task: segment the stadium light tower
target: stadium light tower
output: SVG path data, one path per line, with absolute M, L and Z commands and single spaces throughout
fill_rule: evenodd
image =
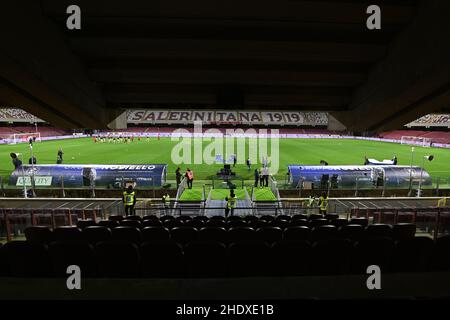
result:
M 422 161 L 421 172 L 419 184 L 418 197 L 422 196 L 421 195 L 421 190 L 423 174 L 424 167 L 425 163 L 425 159 L 431 162 L 434 158 L 434 156 L 432 155 L 427 155 L 422 158 Z

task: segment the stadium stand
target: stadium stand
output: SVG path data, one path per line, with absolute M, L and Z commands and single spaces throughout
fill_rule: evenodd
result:
M 408 127 L 435 127 L 433 126 L 440 127 L 450 127 L 450 115 L 448 114 L 428 114 L 406 125 Z
M 122 220 L 122 225 L 111 229 L 91 223 L 83 229 L 75 227 L 58 227 L 53 229 L 45 226 L 33 226 L 26 229 L 26 241 L 11 241 L 1 247 L 0 251 L 6 265 L 2 274 L 15 277 L 55 277 L 64 276 L 64 268 L 71 263 L 85 266 L 89 277 L 129 278 L 138 277 L 191 277 L 195 278 L 214 277 L 294 276 L 315 275 L 339 275 L 364 273 L 368 264 L 379 264 L 385 272 L 415 272 L 450 271 L 450 262 L 446 253 L 450 248 L 450 236 L 441 236 L 435 240 L 415 234 L 415 224 L 370 224 L 366 227 L 350 224 L 339 227 L 328 225 L 316 227 L 314 222 L 320 219 L 309 219 L 308 226 L 283 228 L 273 226 L 254 229 L 250 226 L 226 229 L 206 226 L 200 229 L 188 226 L 167 228 L 161 227 L 134 228 L 126 225 L 126 220 Z M 150 220 L 166 222 L 170 220 L 154 217 Z M 334 219 L 326 221 L 331 224 Z
M 267 126 L 278 127 L 279 134 L 297 136 L 303 135 L 318 136 L 351 136 L 351 133 L 326 130 L 328 119 L 327 114 L 322 112 L 269 112 L 249 111 L 244 114 L 257 116 L 255 121 L 238 121 L 240 117 L 240 111 L 221 112 L 220 120 L 229 117 L 237 121 L 218 121 L 219 117 L 214 111 L 150 110 L 128 110 L 128 128 L 111 131 L 104 131 L 103 134 L 121 134 L 125 133 L 138 134 L 167 135 L 173 133 L 176 129 L 183 128 L 183 132 L 193 133 L 194 129 L 186 124 L 199 115 L 209 120 L 203 122 L 202 132 L 208 131 L 208 125 L 213 125 L 216 132 L 224 134 L 231 128 L 236 129 L 240 126 L 244 128 L 248 125 L 257 126 Z M 416 130 L 395 130 L 378 134 L 378 137 L 389 140 L 400 141 L 404 137 L 426 138 L 435 144 L 450 145 L 450 132 L 442 131 Z M 406 127 L 422 129 L 430 127 L 448 127 L 450 122 L 450 115 L 444 114 L 432 114 L 421 117 L 417 120 L 406 125 Z M 0 122 L 12 123 L 35 122 L 44 122 L 21 109 L 15 108 L 0 108 Z M 19 125 L 0 126 L 0 138 L 7 138 L 14 134 L 32 132 L 36 132 L 36 127 Z M 71 134 L 71 132 L 46 125 L 39 125 L 37 129 L 42 137 L 57 137 Z M 273 120 L 276 113 L 277 121 Z
M 450 132 L 438 131 L 433 131 L 411 130 L 394 130 L 396 131 L 391 131 L 379 134 L 382 138 L 396 140 L 401 141 L 401 138 L 405 136 L 415 137 L 422 138 L 430 138 L 433 143 L 450 144 Z
M 27 112 L 21 109 L 17 108 L 9 108 L 1 107 L 0 105 L 0 122 L 42 122 L 44 121 Z

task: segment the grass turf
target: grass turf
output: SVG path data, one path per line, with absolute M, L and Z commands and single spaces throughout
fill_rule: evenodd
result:
M 255 200 L 258 201 L 272 201 L 276 200 L 276 198 L 270 188 L 255 188 L 254 191 Z
M 192 189 L 185 189 L 183 193 L 180 198 L 181 201 L 200 201 L 202 197 L 202 188 L 193 187 Z M 254 191 L 255 195 L 255 199 L 261 201 L 272 201 L 277 199 L 269 188 L 255 188 Z M 211 200 L 224 200 L 230 193 L 230 189 L 211 189 Z M 238 200 L 245 200 L 245 189 L 235 189 L 235 194 Z M 252 189 L 248 188 L 247 190 L 250 196 L 251 190 Z
M 183 201 L 201 201 L 202 199 L 202 188 L 193 187 L 192 189 L 185 189 L 180 197 L 180 200 Z
M 177 165 L 172 162 L 171 152 L 180 141 L 173 141 L 169 138 L 151 138 L 150 142 L 136 140 L 132 143 L 95 143 L 89 138 L 72 139 L 41 142 L 35 143 L 33 150 L 39 164 L 55 164 L 58 148 L 62 147 L 64 154 L 64 164 L 109 164 L 168 163 L 168 179 L 173 180 Z M 320 160 L 326 160 L 330 165 L 363 164 L 364 156 L 380 160 L 385 159 L 390 159 L 397 154 L 399 165 L 409 165 L 411 160 L 411 146 L 385 142 L 342 139 L 279 139 L 279 170 L 276 178 L 281 182 L 285 179 L 286 168 L 287 164 L 319 164 Z M 448 181 L 450 177 L 450 150 L 447 149 L 416 147 L 413 164 L 420 166 L 424 155 L 433 154 L 436 158 L 431 162 L 426 162 L 426 169 L 434 178 L 439 177 Z M 4 179 L 8 177 L 13 168 L 9 154 L 13 152 L 23 153 L 24 163 L 28 163 L 28 159 L 30 155 L 28 144 L 22 143 L 17 145 L 0 145 L 0 174 Z M 196 181 L 210 179 L 222 168 L 221 164 L 180 164 L 183 171 L 188 167 L 194 171 Z M 243 163 L 231 169 L 239 176 L 247 180 L 253 180 L 253 170 L 261 164 L 253 164 L 250 172 Z M 194 163 L 194 142 L 189 149 L 191 153 L 190 162 Z M 212 142 L 203 140 L 201 143 L 204 150 Z M 246 139 L 246 151 L 248 152 L 249 141 L 254 139 Z M 268 155 L 272 154 L 269 140 L 268 145 Z M 192 140 L 184 139 L 185 143 Z M 220 139 L 214 139 L 220 143 Z

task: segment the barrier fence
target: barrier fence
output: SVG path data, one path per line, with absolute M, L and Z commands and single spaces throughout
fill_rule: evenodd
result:
M 329 199 L 328 213 L 347 220 L 358 219 L 365 219 L 367 224 L 380 223 L 392 224 L 403 223 L 412 223 L 416 225 L 417 230 L 435 238 L 442 234 L 450 233 L 450 206 L 438 207 L 434 204 L 440 198 L 430 198 L 422 201 L 406 203 L 408 199 L 397 199 L 387 200 L 383 203 L 377 199 Z M 107 219 L 112 215 L 124 215 L 123 206 L 120 199 L 114 199 L 101 204 L 94 200 L 90 201 L 85 199 L 74 203 L 68 202 L 64 203 L 47 201 L 38 207 L 34 203 L 36 199 L 25 201 L 21 200 L 21 207 L 8 206 L 0 209 L 0 237 L 8 241 L 22 236 L 26 227 L 34 225 L 44 225 L 52 228 L 75 225 L 80 220 L 90 219 L 96 222 Z M 166 215 L 181 216 L 192 216 L 199 215 L 210 216 L 219 214 L 224 215 L 225 207 L 205 207 L 204 201 L 190 202 L 176 202 L 164 203 L 158 199 L 145 199 L 139 201 L 135 210 L 135 214 L 142 217 L 149 215 L 162 216 Z M 251 215 L 258 216 L 271 215 L 275 216 L 284 215 L 295 216 L 293 215 L 316 216 L 320 213 L 317 204 L 309 205 L 311 199 L 284 199 L 279 201 L 265 202 L 254 202 L 251 207 L 239 207 L 234 209 L 234 215 Z

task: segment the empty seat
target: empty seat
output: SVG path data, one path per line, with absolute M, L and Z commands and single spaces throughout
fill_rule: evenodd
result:
M 364 238 L 380 238 L 378 237 L 392 238 L 393 235 L 391 226 L 386 224 L 371 224 L 366 227 L 363 234 Z
M 163 226 L 168 229 L 170 230 L 177 227 L 183 227 L 184 225 L 184 223 L 183 222 L 178 220 L 170 219 L 171 220 L 167 220 L 163 221 Z
M 335 226 L 339 229 L 339 228 L 348 224 L 348 220 L 344 218 L 336 218 L 338 219 L 334 219 L 329 222 L 330 225 L 334 225 Z
M 201 222 L 206 223 L 209 219 L 208 217 L 204 216 L 194 216 L 192 220 L 197 221 L 203 221 Z
M 108 227 L 106 228 L 112 229 L 120 225 L 118 221 L 108 220 L 104 220 L 100 221 L 96 224 L 99 226 Z
M 207 227 L 215 227 L 226 228 L 226 222 L 224 220 L 214 219 L 211 218 L 204 226 Z
M 209 221 L 224 221 L 225 223 L 226 219 L 224 216 L 211 216 L 209 219 Z
M 379 220 L 380 223 L 392 224 L 396 223 L 395 222 L 396 213 L 392 211 L 386 211 L 382 210 L 380 213 Z
M 270 215 L 264 215 L 260 217 L 260 220 L 267 221 L 269 223 L 271 223 L 275 221 L 275 217 Z
M 169 230 L 163 227 L 146 227 L 141 230 L 143 243 L 144 242 L 153 242 L 151 243 L 169 241 L 170 239 L 170 234 Z
M 311 229 L 313 229 L 320 226 L 329 224 L 328 223 L 328 220 L 320 218 L 321 219 L 313 219 L 309 221 L 309 225 Z
M 91 244 L 94 245 L 102 241 L 107 241 L 111 240 L 112 236 L 112 233 L 110 229 L 106 227 L 100 226 L 89 226 L 91 227 L 86 227 L 83 231 L 83 235 L 86 241 Z
M 108 241 L 98 243 L 95 247 L 95 253 L 100 277 L 109 278 L 135 278 L 140 276 L 140 258 L 138 246 L 135 243 L 127 242 Z
M 160 217 L 160 221 L 164 223 L 164 222 L 172 220 L 175 220 L 175 217 L 170 215 L 165 215 Z
M 394 225 L 392 230 L 393 238 L 396 240 L 402 240 L 413 239 L 415 236 L 416 230 L 416 228 L 415 224 L 407 223 L 399 223 L 395 225 Z
M 364 232 L 364 227 L 360 225 L 356 224 L 349 224 L 339 228 L 338 233 L 339 238 L 343 239 L 347 239 L 353 242 L 357 241 L 357 240 L 361 239 Z
M 72 226 L 62 226 L 54 229 L 54 235 L 55 241 L 72 242 L 86 242 L 83 235 L 82 230 L 76 227 Z
M 44 226 L 30 226 L 32 227 L 27 227 L 25 230 L 25 235 L 28 242 L 35 244 L 47 244 L 53 241 L 54 239 L 54 235 L 53 233 L 48 227 Z
M 327 215 L 326 213 L 324 218 L 330 221 L 333 220 L 338 219 L 339 217 L 339 215 L 335 213 L 328 213 Z
M 450 236 L 442 236 L 437 239 L 434 248 L 432 256 L 432 271 L 450 271 Z
M 412 238 L 407 238 L 399 240 L 395 245 L 392 260 L 392 272 L 424 272 L 429 271 L 434 247 L 434 243 L 432 239 L 427 237 L 414 237 Z
M 141 268 L 143 277 L 151 278 L 156 277 L 172 278 L 183 277 L 185 273 L 183 251 L 180 245 L 172 241 L 167 242 L 162 242 L 158 243 L 146 242 L 141 245 Z
M 110 215 L 108 219 L 112 221 L 116 221 L 119 222 L 123 220 L 125 218 L 121 215 Z
M 274 243 L 272 247 L 270 270 L 270 273 L 275 276 L 299 276 L 308 274 L 311 251 L 311 244 L 307 241 L 282 241 Z
M 64 242 L 57 241 L 52 243 L 48 246 L 53 269 L 54 276 L 67 278 L 67 269 L 71 264 L 80 267 L 82 277 L 92 277 L 97 276 L 97 267 L 93 247 L 89 244 L 84 243 Z M 94 226 L 89 228 L 95 228 Z
M 349 224 L 357 224 L 362 226 L 365 227 L 368 225 L 368 221 L 367 219 L 362 217 L 357 217 L 359 218 L 354 218 L 350 219 Z
M 146 215 L 142 217 L 142 221 L 144 222 L 145 221 L 160 221 L 160 219 L 155 215 Z
M 243 221 L 243 220 L 240 216 L 236 215 L 232 215 L 234 216 L 230 216 L 226 218 L 227 223 L 228 222 L 235 221 Z
M 353 273 L 357 273 L 359 274 L 366 273 L 367 267 L 371 265 L 375 265 L 379 266 L 382 272 L 390 272 L 392 255 L 393 255 L 394 243 L 392 239 L 386 238 L 369 238 L 360 240 L 356 243 L 353 251 L 352 258 L 351 269 Z
M 303 219 L 295 219 L 297 220 L 291 219 L 291 221 L 290 221 L 288 226 L 292 227 L 297 226 L 302 226 L 309 227 L 309 222 L 307 220 Z
M 163 227 L 163 223 L 161 221 L 152 219 L 147 219 L 149 220 L 143 220 L 142 224 L 142 228 L 149 227 Z
M 408 211 L 398 211 L 396 221 L 398 224 L 403 223 L 412 223 L 414 220 L 414 212 Z
M 12 241 L 3 245 L 1 249 L 3 257 L 4 258 L 8 275 L 12 277 L 49 277 L 52 275 L 52 271 L 49 254 L 44 245 L 34 244 L 27 241 Z
M 289 226 L 290 226 L 290 221 L 286 220 L 275 220 L 275 221 L 272 225 L 273 227 L 277 227 L 283 230 Z
M 311 235 L 311 241 L 321 241 L 335 239 L 337 238 L 338 229 L 335 226 L 331 225 L 323 225 L 313 229 Z
M 76 226 L 81 229 L 83 229 L 89 226 L 94 226 L 98 224 L 93 220 L 91 219 L 81 219 L 83 220 L 78 220 Z
M 313 220 L 322 219 L 324 218 L 323 215 L 319 214 L 311 214 L 308 216 L 308 220 Z
M 140 230 L 136 228 L 127 226 L 121 226 L 114 228 L 112 231 L 112 239 L 113 241 L 122 242 L 129 242 L 134 243 L 138 245 L 142 242 L 142 236 Z
M 310 273 L 316 275 L 337 275 L 348 274 L 350 270 L 350 259 L 352 248 L 350 241 L 343 239 L 334 239 L 332 240 L 328 240 L 318 241 L 313 244 L 312 249 L 310 265 Z
M 235 228 L 232 228 L 228 230 L 228 237 L 229 243 L 240 242 L 252 242 L 257 240 L 256 237 L 255 231 L 253 228 L 247 227 L 239 227 Z
M 291 220 L 291 216 L 287 215 L 278 215 L 275 220 L 279 221 L 280 220 L 289 221 Z
M 254 221 L 259 221 L 259 218 L 255 216 L 251 215 L 247 215 L 242 219 L 248 223 L 252 223 Z
M 179 216 L 175 218 L 177 221 L 181 221 L 181 222 L 185 223 L 193 219 L 189 216 L 185 215 L 180 215 L 182 216 Z
M 271 274 L 270 265 L 270 252 L 267 244 L 259 242 L 247 242 L 243 243 L 234 243 L 229 246 L 229 270 L 230 276 L 235 277 L 258 276 L 265 276 Z
M 306 220 L 308 219 L 308 215 L 304 214 L 296 214 L 291 217 L 291 221 L 294 220 Z
M 227 221 L 226 226 L 227 229 L 241 227 L 245 227 L 249 225 L 244 221 L 242 220 L 233 220 L 231 221 Z
M 184 245 L 190 242 L 197 241 L 198 237 L 198 230 L 192 227 L 176 227 L 171 230 L 171 239 L 176 242 L 182 245 Z
M 0 242 L 0 277 L 5 277 L 9 276 L 9 273 L 6 258 L 4 252 L 4 250 L 2 250 L 3 245 Z
M 125 219 L 120 222 L 120 226 L 126 226 L 140 229 L 142 227 L 142 223 L 140 221 L 136 220 L 131 220 Z
M 281 228 L 275 227 L 264 227 L 256 230 L 256 236 L 259 241 L 265 242 L 269 244 L 270 245 L 274 243 L 274 242 L 281 241 L 282 239 L 283 232 Z
M 228 263 L 226 246 L 222 243 L 214 242 L 194 242 L 187 244 L 184 250 L 184 254 L 186 269 L 186 273 L 187 277 L 225 277 L 228 272 Z
M 143 219 L 139 216 L 135 215 L 128 215 L 130 216 L 126 216 L 125 219 L 128 220 L 132 220 L 141 222 L 142 220 Z
M 228 233 L 225 228 L 215 227 L 206 227 L 199 230 L 198 235 L 198 240 L 204 242 L 215 242 L 228 243 Z
M 256 219 L 258 220 L 251 221 L 248 223 L 248 227 L 249 226 L 256 230 L 257 229 L 263 227 L 269 226 L 269 222 L 265 221 L 266 220 L 262 220 Z
M 185 226 L 190 227 L 191 227 L 195 228 L 199 230 L 203 227 L 204 227 L 204 222 L 200 220 L 194 219 L 185 222 Z
M 283 232 L 283 240 L 290 241 L 308 241 L 310 238 L 311 231 L 308 227 L 304 226 L 293 226 L 295 227 L 290 227 L 286 228 Z

